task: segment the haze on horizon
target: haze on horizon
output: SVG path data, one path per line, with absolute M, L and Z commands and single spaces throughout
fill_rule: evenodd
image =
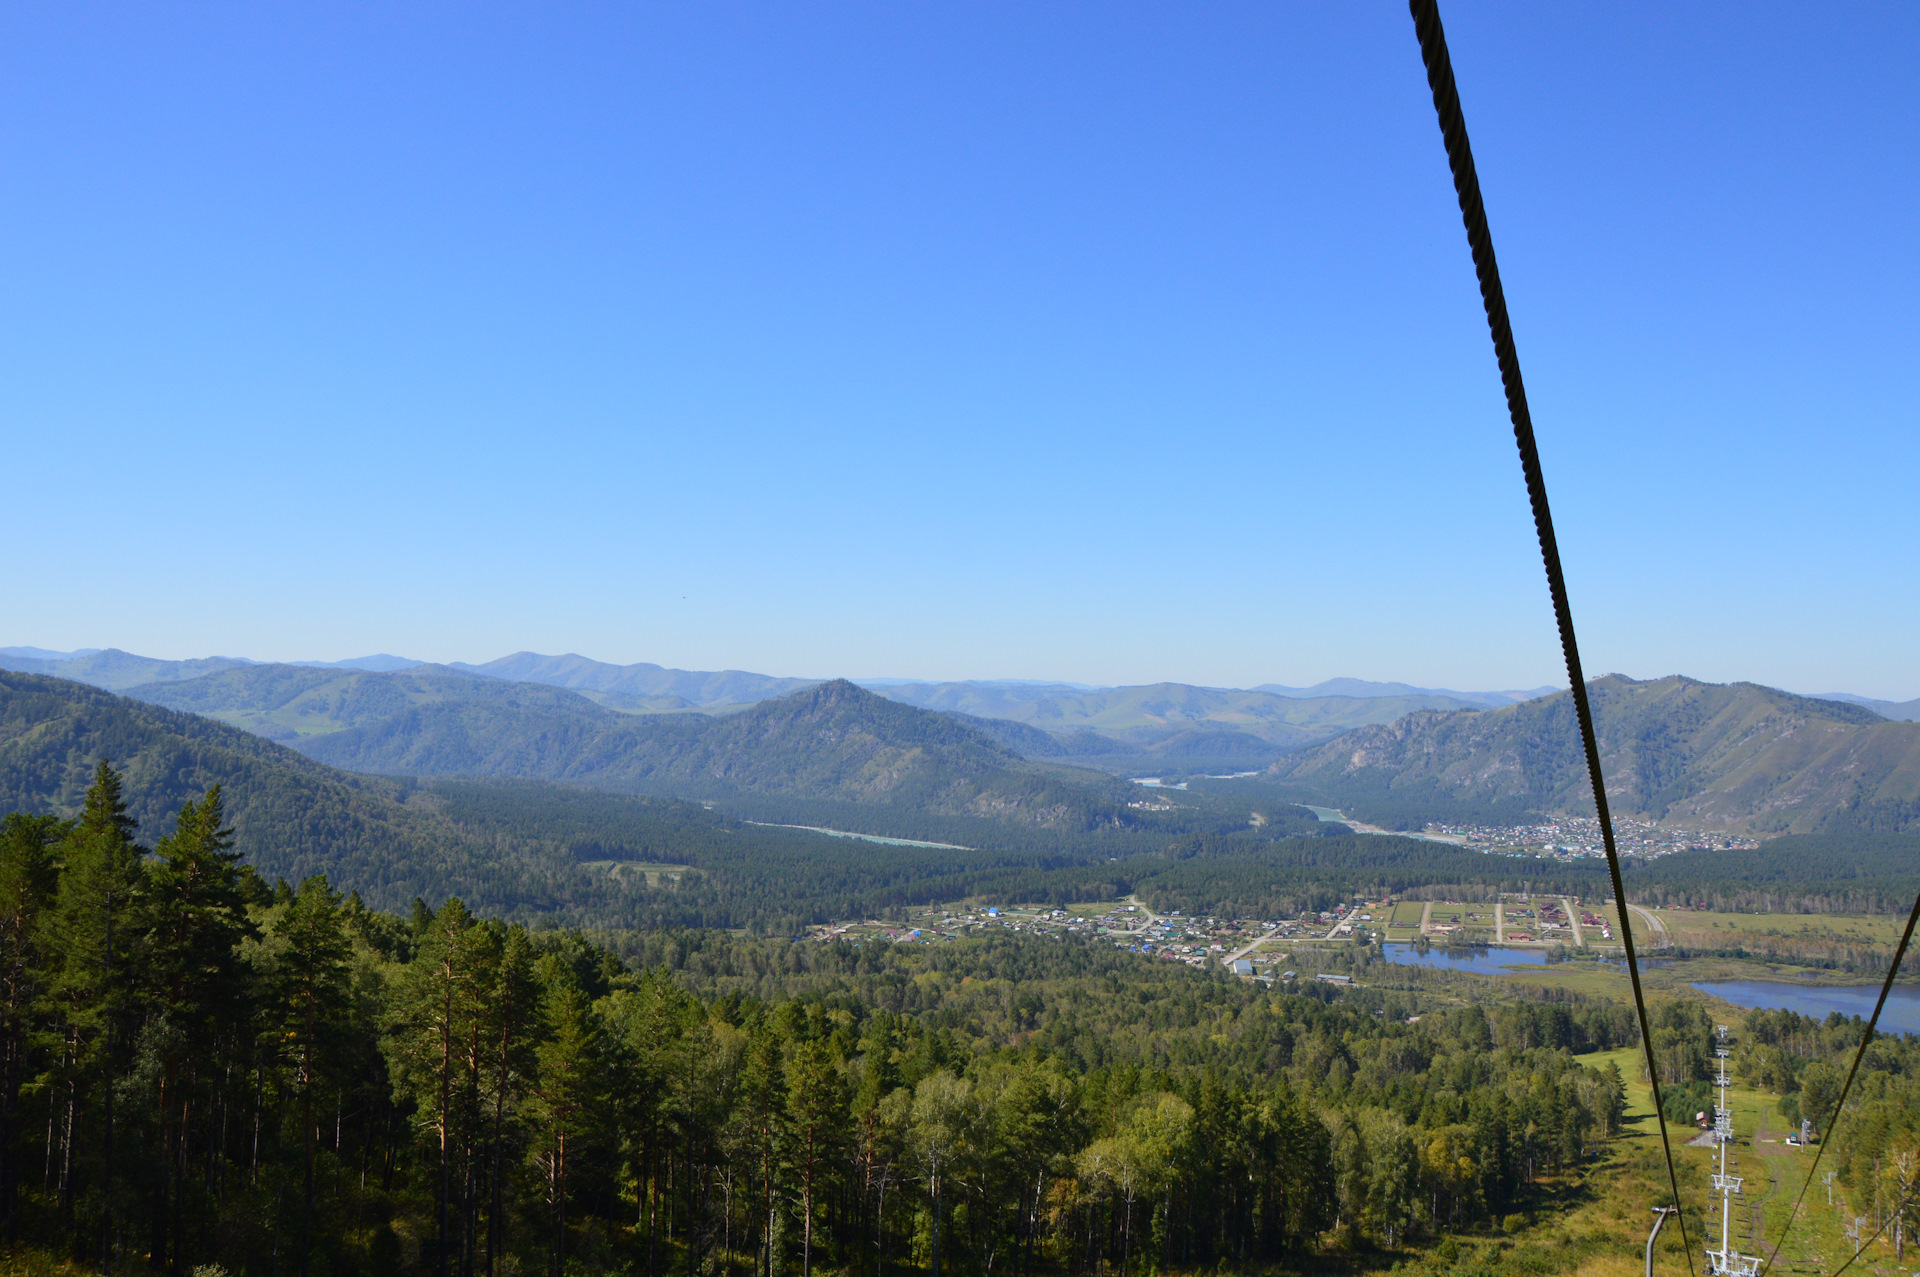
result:
M 166 10 L 106 3 L 12 12 L 0 48 L 0 149 L 14 250 L 0 285 L 0 403 L 14 482 L 0 511 L 9 644 L 119 647 L 157 657 L 488 659 L 520 650 L 789 675 L 1306 685 L 1339 676 L 1476 690 L 1565 683 L 1517 465 L 1424 81 L 1403 8 L 1029 10 L 861 5 L 835 10 Z M 1920 192 L 1920 11 L 1893 5 L 1717 12 L 1635 4 L 1596 12 L 1456 2 L 1445 13 L 1525 364 L 1588 669 L 1908 699 L 1919 695 L 1920 571 L 1902 477 L 1920 464 L 1920 248 L 1907 225 Z

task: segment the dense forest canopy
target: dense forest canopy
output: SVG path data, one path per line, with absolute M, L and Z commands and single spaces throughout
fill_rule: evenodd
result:
M 950 1268 L 1200 1265 L 1218 1257 L 1280 1257 L 1335 1229 L 1385 1241 L 1506 1210 L 1537 1176 L 1588 1156 L 1619 1122 L 1620 1079 L 1577 1066 L 1569 1051 L 1622 1041 L 1629 1027 L 1615 1007 L 1471 1009 L 1408 1022 L 1377 1007 L 1278 994 L 1088 945 L 1007 938 L 930 951 L 729 940 L 712 932 L 639 935 L 613 949 L 575 934 L 478 919 L 456 898 L 402 917 L 370 911 L 320 877 L 269 886 L 234 853 L 218 788 L 184 806 L 167 837 L 144 847 L 115 772 L 101 764 L 78 819 L 11 814 L 1 839 L 0 1208 L 10 1226 L 101 1265 L 138 1259 L 176 1272 L 213 1259 L 236 1271 L 359 1272 L 662 1271 Z M 760 998 L 738 986 L 779 970 L 792 987 Z M 1416 1152 L 1437 1137 L 1449 1152 L 1439 1163 Z
M 144 845 L 115 770 L 99 763 L 76 817 L 14 812 L 0 824 L 0 1227 L 89 1264 L 184 1272 L 214 1262 L 234 1273 L 745 1273 L 1034 1270 L 1140 1272 L 1289 1262 L 1328 1245 L 1400 1247 L 1523 1211 L 1541 1179 L 1584 1166 L 1620 1128 L 1626 1079 L 1573 1057 L 1635 1041 L 1631 1011 L 1607 1000 L 1465 1005 L 1361 988 L 1278 991 L 1081 941 L 1005 935 L 937 946 L 825 944 L 676 928 L 587 934 L 478 916 L 456 897 L 380 913 L 320 877 L 269 883 L 236 852 L 218 786 L 182 804 L 164 837 Z M 1741 1037 L 1738 1066 L 1817 1122 L 1830 1120 L 1836 1073 L 1857 1030 L 1760 1013 Z M 1915 1048 L 1881 1043 L 1862 1094 L 1872 1116 L 1842 1147 L 1842 1166 L 1863 1185 L 1914 1138 Z M 1678 1096 L 1704 1077 L 1710 1027 L 1698 1011 L 1677 1003 L 1661 1011 L 1655 1055 Z M 1204 837 L 1191 856 L 1158 862 L 1172 872 L 1211 856 Z

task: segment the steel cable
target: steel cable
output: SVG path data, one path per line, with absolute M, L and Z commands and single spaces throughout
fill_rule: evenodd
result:
M 1622 937 L 1674 1205 L 1680 1207 L 1677 1176 L 1620 867 L 1603 778 L 1600 754 L 1531 418 L 1481 192 L 1436 0 L 1410 0 L 1410 6 L 1474 264 L 1524 475 L 1586 757 L 1602 839 L 1620 919 Z M 1695 1270 L 1683 1212 L 1678 1216 L 1690 1274 Z
M 1799 1214 L 1801 1206 L 1840 1117 L 1868 1045 L 1872 1041 L 1877 1024 L 1920 918 L 1920 895 L 1917 895 L 1907 923 L 1896 949 L 1873 1012 L 1866 1025 L 1834 1111 L 1834 1118 L 1821 1139 L 1813 1161 L 1777 1242 L 1760 1271 L 1763 1275 L 1771 1270 Z M 1880 1234 L 1876 1233 L 1843 1267 L 1850 1266 Z
M 1888 1214 L 1871 1236 L 1834 1272 L 1833 1277 L 1839 1277 L 1859 1259 L 1877 1241 L 1885 1234 L 1888 1223 L 1920 1197 L 1920 1190 L 1916 1190 L 1903 1199 L 1892 1213 Z

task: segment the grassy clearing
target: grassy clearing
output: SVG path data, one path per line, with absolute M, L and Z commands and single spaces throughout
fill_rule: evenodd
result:
M 1396 903 L 1393 907 L 1389 925 L 1395 927 L 1417 927 L 1420 922 L 1426 901 L 1417 901 L 1403 900 Z
M 1853 1251 L 1843 1231 L 1849 1215 L 1843 1187 L 1835 1183 L 1830 1205 L 1826 1186 L 1817 1180 L 1808 1187 L 1797 1221 L 1788 1229 L 1787 1218 L 1813 1164 L 1814 1152 L 1784 1143 L 1792 1129 L 1778 1111 L 1776 1096 L 1737 1083 L 1727 1089 L 1737 1139 L 1731 1150 L 1730 1171 L 1743 1177 L 1743 1189 L 1734 1212 L 1732 1242 L 1743 1254 L 1767 1256 L 1785 1239 L 1778 1259 L 1783 1273 L 1833 1272 Z M 1613 1061 L 1626 1081 L 1630 1138 L 1644 1147 L 1639 1161 L 1650 1164 L 1654 1173 L 1620 1174 L 1608 1191 L 1618 1195 L 1640 1194 L 1647 1203 L 1666 1199 L 1664 1161 L 1660 1158 L 1650 1087 L 1644 1077 L 1639 1047 L 1581 1056 L 1581 1062 L 1600 1068 Z M 1669 1127 L 1698 1262 L 1707 1235 L 1717 1247 L 1720 1233 L 1718 1199 L 1708 1180 L 1714 1169 L 1715 1150 L 1685 1144 L 1697 1133 L 1687 1125 Z M 1882 1239 L 1862 1261 L 1867 1270 L 1891 1275 L 1892 1242 Z M 1681 1262 L 1677 1245 L 1668 1246 L 1663 1236 L 1662 1250 Z
M 644 878 L 649 888 L 676 884 L 685 876 L 698 873 L 685 865 L 647 863 L 612 860 L 581 861 L 583 867 L 604 870 L 614 877 L 636 882 Z
M 1652 911 L 1671 932 L 1720 933 L 1728 937 L 1768 936 L 1891 946 L 1897 941 L 1904 920 L 1891 916 L 1873 916 L 1771 913 L 1765 914 L 1718 913 L 1702 911 L 1658 909 Z

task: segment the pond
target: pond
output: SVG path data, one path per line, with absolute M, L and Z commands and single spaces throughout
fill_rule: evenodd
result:
M 1836 986 L 1803 985 L 1777 981 L 1746 980 L 1695 983 L 1691 986 L 1746 1008 L 1785 1009 L 1822 1018 L 1835 1011 L 1864 1019 L 1871 1015 L 1880 988 L 1879 984 Z M 1890 992 L 1877 1029 L 1883 1033 L 1920 1033 L 1920 986 L 1896 985 Z
M 1545 951 L 1486 947 L 1456 948 L 1431 947 L 1424 955 L 1413 945 L 1400 943 L 1383 945 L 1387 960 L 1391 963 L 1487 975 L 1504 975 L 1509 967 L 1543 965 L 1546 958 Z

